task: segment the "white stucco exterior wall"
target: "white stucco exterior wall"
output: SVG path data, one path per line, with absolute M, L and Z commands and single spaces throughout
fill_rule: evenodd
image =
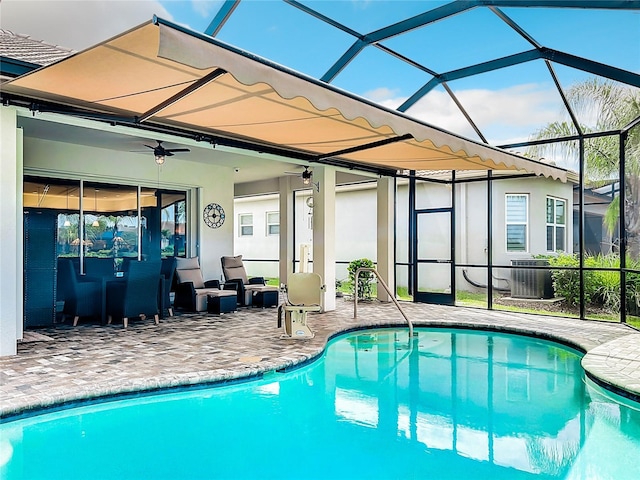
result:
M 335 233 L 335 254 L 337 263 L 335 269 L 337 279 L 344 280 L 348 278 L 347 263 L 357 258 L 369 258 L 375 262 L 377 258 L 377 237 L 378 233 L 376 219 L 375 182 L 364 185 L 336 186 Z M 278 277 L 278 272 L 278 236 L 270 237 L 266 234 L 266 213 L 280 210 L 279 195 L 259 195 L 250 197 L 235 198 L 234 254 L 250 259 L 274 260 L 270 262 L 249 261 L 245 265 L 250 276 Z M 310 244 L 313 252 L 313 226 L 314 209 L 308 205 L 313 197 L 311 191 L 297 191 L 295 197 L 295 242 L 293 250 L 296 260 L 300 260 L 300 245 Z M 254 221 L 253 236 L 239 236 L 239 218 L 241 214 L 252 214 Z M 372 204 L 371 198 L 372 194 L 374 199 Z
M 279 195 L 270 194 L 253 197 L 235 199 L 234 216 L 228 220 L 235 225 L 232 232 L 234 239 L 234 255 L 242 255 L 246 260 L 245 267 L 249 276 L 279 277 L 279 267 L 280 235 L 269 235 L 267 229 L 267 212 L 279 212 L 280 206 Z M 244 236 L 241 233 L 239 218 L 244 215 L 251 215 L 253 222 L 253 234 Z M 253 260 L 274 260 L 272 261 L 251 261 Z
M 23 227 L 22 208 L 22 132 L 17 129 L 17 118 L 16 109 L 9 107 L 0 107 L 0 216 L 3 222 L 3 227 L 0 231 L 0 293 L 0 356 L 16 355 L 17 351 L 17 340 L 23 338 L 22 273 L 23 269 L 22 238 Z
M 493 214 L 493 265 L 510 265 L 511 260 L 531 258 L 535 255 L 552 253 L 546 251 L 546 197 L 550 196 L 567 201 L 566 247 L 570 252 L 573 244 L 572 225 L 572 196 L 573 184 L 560 182 L 540 177 L 529 177 L 518 179 L 494 180 L 492 190 Z M 336 260 L 347 262 L 357 258 L 369 258 L 377 262 L 378 257 L 376 207 L 376 188 L 374 183 L 336 187 Z M 487 182 L 457 183 L 455 193 L 456 214 L 456 230 L 455 247 L 457 264 L 487 265 L 488 257 Z M 526 193 L 529 199 L 528 252 L 506 252 L 505 196 L 510 193 Z M 396 262 L 407 262 L 408 208 L 408 183 L 400 183 L 397 189 L 396 214 Z M 310 194 L 302 192 L 296 195 L 296 256 L 298 256 L 300 243 L 313 241 L 309 218 L 313 212 L 305 203 Z M 450 205 L 450 187 L 422 184 L 417 205 L 423 208 L 436 208 Z M 236 206 L 263 218 L 266 211 L 278 208 L 277 201 L 266 196 L 236 199 Z M 243 253 L 249 258 L 277 258 L 277 251 L 263 238 L 256 237 L 242 246 L 236 253 Z M 430 241 L 429 252 L 435 255 L 444 255 L 446 248 L 433 244 L 434 239 L 443 236 L 448 225 L 438 223 L 439 219 L 435 216 L 429 224 L 421 225 L 421 235 Z M 434 290 L 451 288 L 446 277 L 438 274 L 437 268 L 449 268 L 445 265 L 436 265 L 426 281 Z M 480 284 L 487 285 L 487 268 L 466 269 L 470 278 Z M 494 281 L 495 286 L 507 288 L 511 270 L 495 267 L 493 276 L 506 281 Z M 407 286 L 406 268 L 399 270 L 395 278 L 398 286 Z M 456 281 L 458 289 L 474 289 L 458 271 Z M 347 279 L 346 264 L 336 264 L 336 279 Z M 257 268 L 250 263 L 248 268 Z

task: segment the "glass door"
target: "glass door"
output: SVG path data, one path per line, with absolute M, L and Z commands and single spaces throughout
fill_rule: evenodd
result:
M 413 299 L 417 302 L 454 305 L 455 299 L 454 230 L 455 192 L 455 172 L 441 172 L 437 175 L 432 175 L 427 178 L 414 178 L 410 183 L 409 203 L 410 207 L 410 220 L 411 256 Z
M 414 282 L 415 288 L 414 301 L 418 302 L 453 305 L 455 300 L 454 289 L 453 239 L 452 230 L 452 209 L 448 208 L 416 210 L 416 228 L 414 273 L 415 277 Z

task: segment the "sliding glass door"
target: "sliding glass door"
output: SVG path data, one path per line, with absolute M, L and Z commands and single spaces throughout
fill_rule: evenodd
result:
M 110 264 L 114 270 L 122 269 L 123 258 L 149 259 L 170 256 L 186 256 L 187 217 L 186 192 L 75 180 L 54 179 L 38 177 L 25 177 L 23 187 L 24 220 L 25 326 L 38 326 L 51 324 L 55 318 L 55 310 L 64 299 L 64 287 L 56 280 L 58 258 L 65 257 L 72 259 L 78 273 L 86 273 L 87 259 L 99 258 L 102 265 Z

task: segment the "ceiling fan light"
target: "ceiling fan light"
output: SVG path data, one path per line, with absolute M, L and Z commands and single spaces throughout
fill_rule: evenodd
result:
M 156 164 L 161 165 L 163 165 L 165 161 L 165 155 L 160 154 L 156 154 L 155 156 L 155 160 Z
M 311 172 L 306 169 L 304 170 L 306 171 L 302 172 L 302 181 L 303 185 L 309 185 L 311 184 L 312 172 Z

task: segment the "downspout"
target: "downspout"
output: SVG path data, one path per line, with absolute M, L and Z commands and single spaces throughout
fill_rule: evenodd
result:
M 488 170 L 487 175 L 487 283 L 488 287 L 487 296 L 487 308 L 491 311 L 493 308 L 493 230 L 493 220 L 492 222 L 493 214 L 493 181 L 492 170 Z
M 584 283 L 585 279 L 584 272 L 584 253 L 585 249 L 584 228 L 584 171 L 585 167 L 584 150 L 584 137 L 581 136 L 579 140 L 579 230 L 580 240 L 579 263 L 579 293 L 580 297 L 579 308 L 579 315 L 580 319 L 585 319 L 585 296 Z
M 417 269 L 415 264 L 417 244 L 417 233 L 416 223 L 417 219 L 416 214 L 415 200 L 416 194 L 416 185 L 415 170 L 411 170 L 410 173 L 408 197 L 409 216 L 408 229 L 408 261 L 409 265 L 408 272 L 408 294 L 412 296 L 417 288 Z
M 621 131 L 619 139 L 619 200 L 620 204 L 619 208 L 620 240 L 620 319 L 622 323 L 626 323 L 626 312 L 627 308 L 626 301 L 626 271 L 627 233 L 625 213 L 625 202 L 626 180 L 625 176 L 626 164 L 626 156 L 625 147 L 628 131 Z

